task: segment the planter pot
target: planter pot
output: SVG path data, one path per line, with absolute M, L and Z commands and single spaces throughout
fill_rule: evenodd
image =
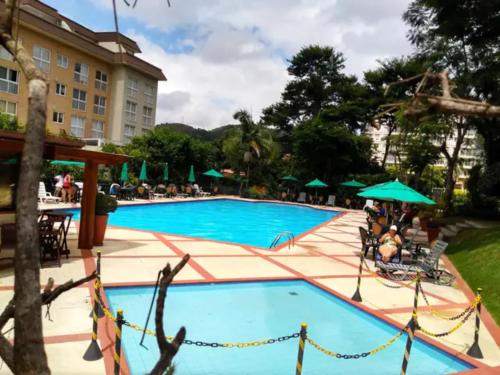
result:
M 94 239 L 93 244 L 96 246 L 102 246 L 104 240 L 107 224 L 108 219 L 108 215 L 107 214 L 105 215 L 97 215 L 96 214 L 95 219 Z
M 428 229 L 428 224 L 430 220 L 430 219 L 426 217 L 421 217 L 423 218 L 419 218 L 419 222 L 420 226 L 423 231 L 427 231 Z
M 427 230 L 428 239 L 429 243 L 430 244 L 438 238 L 440 232 L 440 228 L 438 227 L 428 227 Z

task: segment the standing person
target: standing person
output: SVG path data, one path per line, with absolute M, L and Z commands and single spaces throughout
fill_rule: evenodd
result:
M 64 175 L 63 182 L 63 189 L 65 192 L 65 196 L 63 200 L 64 203 L 69 202 L 67 201 L 71 202 L 72 196 L 72 195 L 71 175 L 68 173 L 67 173 Z
M 61 196 L 63 201 L 65 200 L 66 194 L 63 187 L 63 181 L 64 179 L 63 174 L 60 173 L 54 177 L 55 182 L 55 187 L 54 196 L 57 197 Z

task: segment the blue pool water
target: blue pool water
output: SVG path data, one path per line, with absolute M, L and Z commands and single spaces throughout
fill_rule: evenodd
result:
M 338 212 L 317 209 L 295 205 L 258 202 L 250 202 L 235 200 L 211 200 L 209 201 L 181 202 L 177 203 L 120 206 L 115 213 L 110 214 L 108 222 L 112 225 L 147 230 L 236 243 L 254 246 L 269 247 L 276 235 L 284 231 L 290 231 L 296 236 L 336 216 Z M 75 210 L 75 219 L 79 218 L 79 212 Z M 284 242 L 287 238 L 283 238 L 280 242 Z
M 312 339 L 337 352 L 353 354 L 371 350 L 397 333 L 397 329 L 318 288 L 304 281 L 272 281 L 236 283 L 186 285 L 174 285 L 169 288 L 166 303 L 164 322 L 167 335 L 174 335 L 182 324 L 187 328 L 187 340 L 215 342 L 233 342 L 274 338 L 299 331 L 301 321 L 309 323 L 308 334 Z M 265 346 L 246 348 L 212 348 L 183 345 L 175 358 L 176 374 L 181 375 L 294 374 L 298 347 L 298 338 Z M 306 344 L 303 366 L 303 374 L 399 374 L 407 336 L 403 336 L 389 348 L 373 356 L 356 360 L 342 360 L 329 357 Z M 407 374 L 446 374 L 470 369 L 468 365 L 421 341 L 415 340 Z M 126 320 L 144 325 L 153 291 L 152 287 L 106 288 L 106 294 L 112 310 L 123 308 Z M 143 374 L 151 370 L 159 355 L 155 338 L 147 336 L 145 343 L 147 350 L 139 345 L 141 333 L 125 327 L 122 337 L 123 346 L 132 374 Z M 149 327 L 154 328 L 154 314 Z

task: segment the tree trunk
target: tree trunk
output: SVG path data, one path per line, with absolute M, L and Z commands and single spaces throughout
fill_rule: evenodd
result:
M 390 138 L 395 128 L 394 126 L 389 126 L 388 129 L 388 133 L 385 139 L 385 146 L 384 155 L 382 161 L 382 168 L 386 167 L 385 166 L 389 151 L 391 145 L 391 141 Z
M 38 79 L 29 80 L 29 106 L 24 148 L 21 163 L 21 168 L 17 191 L 17 206 L 16 219 L 17 241 L 15 256 L 15 334 L 14 361 L 16 374 L 50 374 L 43 344 L 43 338 L 41 314 L 40 281 L 40 256 L 37 218 L 38 214 L 37 198 L 42 159 L 45 130 L 47 99 L 47 86 L 45 81 Z

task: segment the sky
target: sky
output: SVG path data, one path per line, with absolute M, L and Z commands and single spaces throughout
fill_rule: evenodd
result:
M 135 8 L 126 6 L 124 0 L 117 0 L 120 31 L 138 42 L 142 52 L 139 57 L 161 68 L 169 81 L 159 83 L 156 123 L 180 122 L 207 129 L 235 122 L 231 116 L 239 109 L 246 109 L 258 120 L 262 109 L 278 101 L 289 77 L 286 71 L 287 61 L 304 46 L 315 44 L 331 46 L 344 53 L 346 60 L 345 72 L 362 78 L 363 71 L 377 67 L 378 61 L 411 53 L 412 47 L 406 38 L 407 28 L 401 18 L 410 0 L 170 0 L 171 8 L 165 0 L 138 0 Z M 111 0 L 44 0 L 62 14 L 95 31 L 113 31 L 114 27 Z

